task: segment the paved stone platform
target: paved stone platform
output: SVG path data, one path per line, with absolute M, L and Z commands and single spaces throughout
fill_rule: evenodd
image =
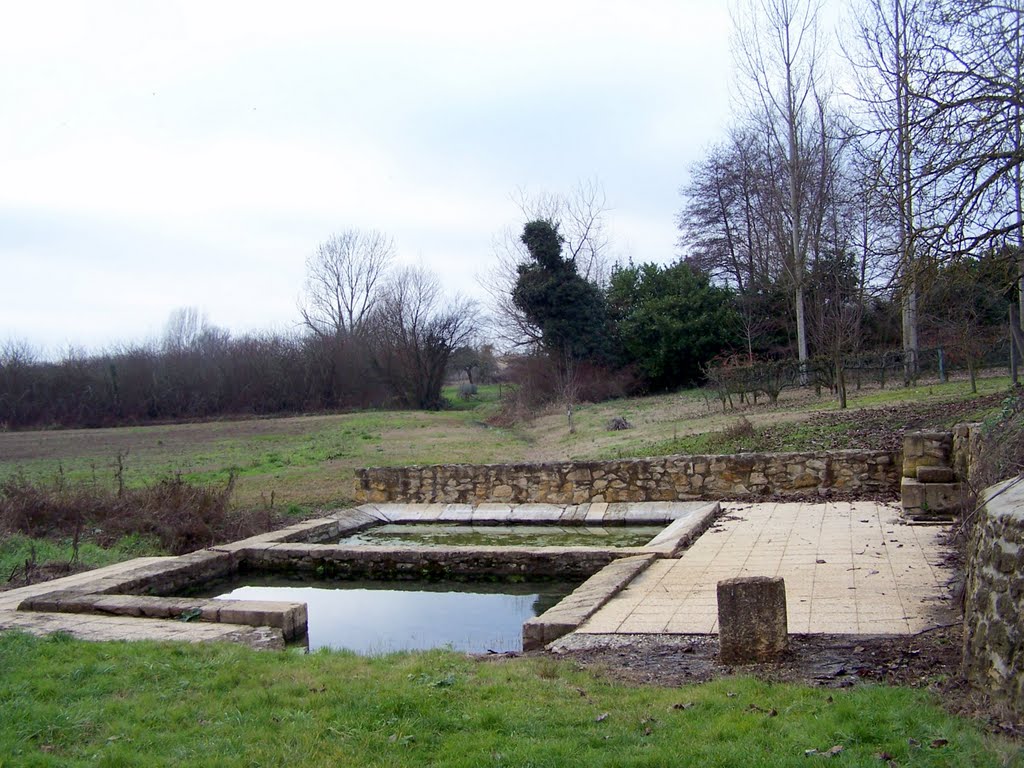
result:
M 942 564 L 948 550 L 941 543 L 946 528 L 903 525 L 897 507 L 871 502 L 835 502 L 829 503 L 723 504 L 724 514 L 677 559 L 656 561 L 579 628 L 578 632 L 592 634 L 705 634 L 718 633 L 716 587 L 718 580 L 741 576 L 779 576 L 785 578 L 789 632 L 799 633 L 888 635 L 913 633 L 954 620 L 946 586 L 953 572 Z

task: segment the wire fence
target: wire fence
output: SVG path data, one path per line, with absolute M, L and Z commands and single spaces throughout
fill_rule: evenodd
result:
M 866 352 L 844 356 L 838 362 L 833 358 L 814 357 L 802 364 L 796 359 L 750 361 L 736 358 L 715 361 L 704 369 L 709 388 L 716 392 L 723 405 L 734 405 L 733 397 L 756 403 L 763 396 L 774 404 L 783 390 L 801 387 L 813 387 L 818 390 L 837 391 L 842 376 L 844 386 L 850 388 L 900 386 L 915 383 L 922 377 L 946 381 L 950 376 L 970 369 L 1007 367 L 1010 363 L 1010 345 L 1007 339 L 988 348 L 984 354 L 973 360 L 943 347 L 932 347 L 919 350 L 916 355 L 900 349 Z

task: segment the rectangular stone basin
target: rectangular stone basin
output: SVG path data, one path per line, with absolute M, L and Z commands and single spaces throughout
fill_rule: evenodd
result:
M 195 623 L 216 623 L 258 628 L 261 647 L 282 646 L 285 641 L 307 634 L 307 604 L 319 600 L 314 594 L 277 593 L 218 601 L 223 592 L 200 598 L 201 589 L 233 579 L 307 579 L 303 589 L 369 593 L 358 606 L 341 609 L 343 626 L 365 624 L 377 606 L 397 599 L 393 613 L 414 615 L 421 611 L 410 600 L 447 600 L 436 595 L 459 593 L 460 610 L 471 616 L 497 616 L 490 608 L 465 608 L 471 601 L 506 601 L 496 612 L 513 617 L 514 630 L 471 641 L 457 635 L 442 641 L 451 647 L 482 650 L 515 650 L 520 647 L 522 624 L 542 613 L 551 614 L 530 628 L 530 643 L 545 642 L 591 614 L 635 573 L 655 559 L 676 556 L 709 526 L 720 511 L 718 505 L 661 502 L 629 504 L 539 505 L 367 505 L 179 557 L 148 559 L 132 566 L 30 594 L 18 603 L 18 610 L 55 614 L 121 617 L 177 622 L 184 637 Z M 484 545 L 470 540 L 463 546 L 366 543 L 375 530 L 391 536 L 412 525 L 446 526 L 445 536 L 466 527 L 471 540 L 485 530 L 507 546 Z M 364 651 L 419 647 L 371 640 Z M 586 545 L 551 544 L 561 535 L 586 536 Z M 424 622 L 427 627 L 451 623 L 444 612 Z M 630 562 L 608 571 L 614 577 L 593 578 L 621 558 Z M 551 601 L 571 593 L 564 607 L 551 613 Z M 353 536 L 364 538 L 363 543 L 336 543 Z M 432 584 L 455 581 L 459 586 L 440 589 Z M 317 646 L 319 630 L 311 628 L 312 645 Z M 351 586 L 359 579 L 372 580 L 359 588 Z M 530 536 L 539 538 L 541 545 L 527 545 Z M 635 541 L 621 540 L 635 534 Z

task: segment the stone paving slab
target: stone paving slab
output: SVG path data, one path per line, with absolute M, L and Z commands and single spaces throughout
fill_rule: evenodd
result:
M 283 649 L 285 645 L 281 629 L 266 627 L 245 627 L 237 625 L 196 622 L 185 622 L 151 618 L 139 618 L 119 616 L 98 616 L 79 614 L 0 611 L 0 631 L 14 630 L 40 636 L 63 632 L 79 639 L 94 641 L 131 641 L 140 640 L 196 642 L 237 642 L 259 649 Z
M 626 633 L 717 634 L 717 581 L 740 576 L 779 576 L 785 578 L 789 632 L 818 634 L 909 634 L 954 620 L 946 586 L 953 573 L 943 563 L 947 550 L 941 543 L 945 529 L 902 524 L 897 507 L 871 502 L 836 502 L 820 504 L 796 503 L 725 505 L 723 517 L 676 560 L 658 560 L 577 630 L 589 634 Z

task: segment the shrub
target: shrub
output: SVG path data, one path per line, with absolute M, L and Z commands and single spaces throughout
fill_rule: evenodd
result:
M 134 535 L 155 538 L 164 550 L 174 554 L 180 554 L 271 529 L 279 522 L 278 516 L 267 510 L 241 510 L 231 508 L 230 501 L 234 486 L 233 477 L 222 487 L 193 485 L 176 476 L 142 488 L 110 491 L 90 483 L 70 485 L 60 475 L 51 483 L 32 482 L 19 474 L 0 482 L 0 530 L 12 534 L 18 533 L 35 538 L 88 538 L 103 546 L 110 546 L 124 537 Z

